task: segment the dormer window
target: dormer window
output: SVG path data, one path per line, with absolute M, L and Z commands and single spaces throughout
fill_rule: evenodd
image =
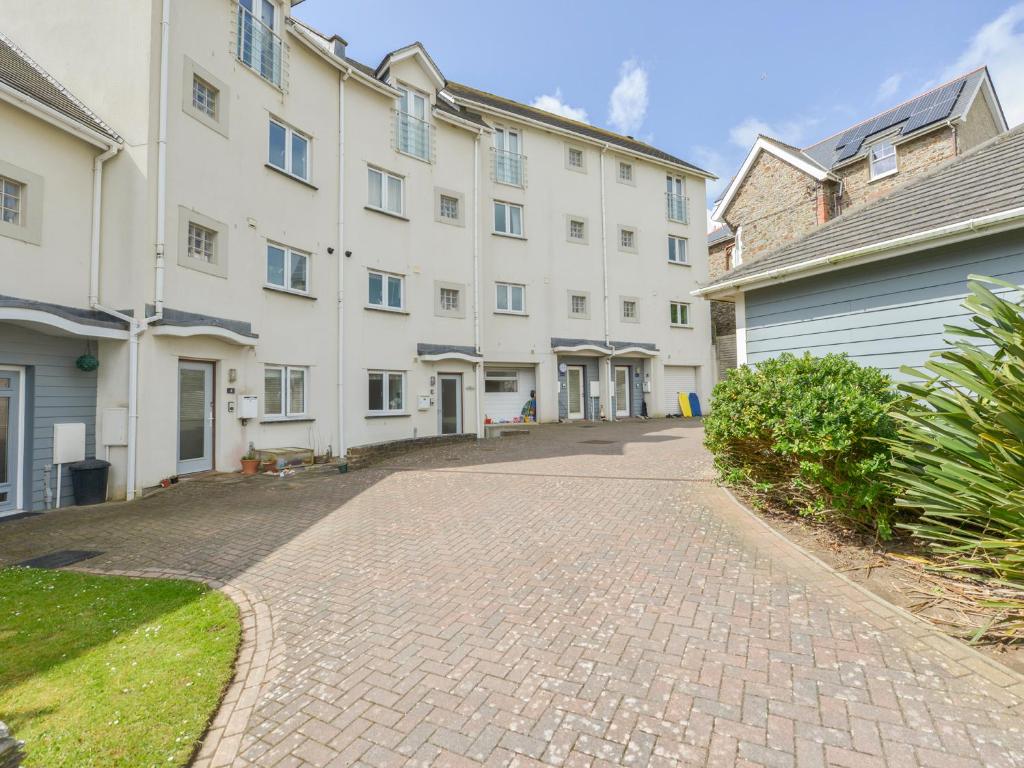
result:
M 428 100 L 423 94 L 399 85 L 398 89 L 400 93 L 396 127 L 397 148 L 399 152 L 429 161 L 431 156 L 430 125 L 427 120 Z
M 898 171 L 896 153 L 896 149 L 892 142 L 882 141 L 870 146 L 869 153 L 870 177 L 873 180 L 894 174 Z
M 282 86 L 282 42 L 277 33 L 277 5 L 269 0 L 239 0 L 236 35 L 237 39 L 237 59 L 280 89 Z

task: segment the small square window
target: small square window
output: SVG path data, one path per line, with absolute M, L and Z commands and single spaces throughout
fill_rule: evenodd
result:
M 448 219 L 456 221 L 459 219 L 459 202 L 458 198 L 452 196 L 440 194 L 440 214 L 442 218 Z
M 624 227 L 619 229 L 619 249 L 632 251 L 636 250 L 636 231 L 631 228 L 626 228 Z
M 576 294 L 571 295 L 571 306 L 570 310 L 573 315 L 585 315 L 587 312 L 587 299 L 586 295 Z
M 566 162 L 569 169 L 574 170 L 583 170 L 585 166 L 585 160 L 584 151 L 580 148 L 571 146 L 567 148 Z
M 622 318 L 628 320 L 633 320 L 637 319 L 637 302 L 634 300 L 623 300 L 622 305 Z
M 0 221 L 11 224 L 22 225 L 22 212 L 24 196 L 24 185 L 11 179 L 0 176 Z
M 460 291 L 457 289 L 445 288 L 441 288 L 439 300 L 441 310 L 449 312 L 457 312 L 459 308 Z
M 869 151 L 870 174 L 870 178 L 874 179 L 893 174 L 897 172 L 897 167 L 896 148 L 890 141 L 881 141 L 872 146 Z
M 674 326 L 689 326 L 689 305 L 682 302 L 670 302 L 670 324 Z
M 194 108 L 215 120 L 217 119 L 218 90 L 211 85 L 197 76 L 193 76 L 193 84 L 192 103 Z
M 569 223 L 569 238 L 575 240 L 585 240 L 585 225 L 583 220 L 577 219 L 571 219 Z
M 188 256 L 210 264 L 216 263 L 216 232 L 191 221 L 188 226 Z
M 618 181 L 623 183 L 632 184 L 634 180 L 633 167 L 632 163 L 621 161 L 618 164 Z

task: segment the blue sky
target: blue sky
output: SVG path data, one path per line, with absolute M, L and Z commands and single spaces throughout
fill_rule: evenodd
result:
M 346 37 L 352 57 L 375 65 L 386 52 L 417 39 L 424 43 L 448 78 L 645 139 L 723 177 L 708 192 L 712 200 L 740 164 L 757 131 L 764 132 L 803 147 L 963 71 L 987 62 L 1011 126 L 1024 121 L 1024 2 L 921 0 L 894 2 L 705 2 L 633 0 L 629 3 L 522 0 L 509 6 L 454 0 L 441 5 L 414 0 L 365 1 L 307 0 L 295 8 L 295 15 L 322 31 Z

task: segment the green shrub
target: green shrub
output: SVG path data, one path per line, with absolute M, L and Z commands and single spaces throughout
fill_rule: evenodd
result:
M 890 538 L 893 508 L 892 490 L 882 475 L 889 468 L 889 450 L 879 439 L 892 438 L 895 428 L 886 414 L 896 395 L 889 378 L 879 370 L 861 366 L 842 355 L 820 357 L 786 355 L 732 371 L 713 391 L 713 409 L 705 421 L 705 440 L 724 482 L 753 490 L 776 505 L 819 519 L 833 519 Z
M 992 574 L 1007 580 L 1024 583 L 1024 303 L 996 295 L 975 280 L 1010 288 L 1018 297 L 1024 288 L 997 280 L 972 276 L 964 306 L 973 313 L 970 328 L 946 327 L 950 348 L 933 355 L 921 370 L 904 369 L 914 379 L 899 386 L 907 396 L 892 412 L 899 425 L 899 439 L 892 443 L 894 460 L 891 478 L 903 489 L 897 504 L 920 511 L 920 518 L 905 526 L 941 555 L 950 556 L 957 566 Z

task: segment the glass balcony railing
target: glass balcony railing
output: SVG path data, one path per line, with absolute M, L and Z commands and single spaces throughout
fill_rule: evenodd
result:
M 494 180 L 500 183 L 521 187 L 525 187 L 526 156 L 500 149 L 492 148 Z
M 670 193 L 666 193 L 667 219 L 684 224 L 688 224 L 688 198 L 682 195 Z
M 396 129 L 397 147 L 399 151 L 427 161 L 431 160 L 431 134 L 432 126 L 427 122 L 410 114 L 400 111 L 396 111 Z
M 283 44 L 281 38 L 247 9 L 239 5 L 237 19 L 237 59 L 277 87 L 282 87 L 282 60 Z

